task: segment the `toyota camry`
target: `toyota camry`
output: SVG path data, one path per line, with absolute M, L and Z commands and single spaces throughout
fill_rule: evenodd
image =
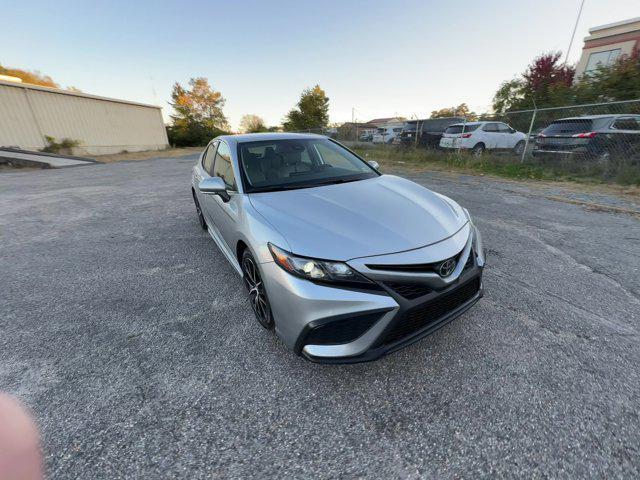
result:
M 192 170 L 192 193 L 200 226 L 207 231 L 237 273 L 242 276 L 248 298 L 260 326 L 274 330 L 288 348 L 312 361 L 331 363 L 361 362 L 376 359 L 426 336 L 466 311 L 483 296 L 482 274 L 485 261 L 481 237 L 468 212 L 451 199 L 401 177 L 379 173 L 377 162 L 368 162 L 334 140 L 313 134 L 271 133 L 221 136 L 211 141 Z

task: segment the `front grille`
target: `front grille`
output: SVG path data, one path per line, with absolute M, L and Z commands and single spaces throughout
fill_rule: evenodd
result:
M 384 282 L 387 286 L 403 297 L 409 299 L 414 299 L 427 294 L 431 292 L 431 289 L 423 285 L 415 283 L 391 282 Z
M 427 303 L 405 313 L 403 317 L 396 323 L 385 339 L 385 344 L 390 344 L 409 336 L 427 326 L 434 323 L 443 316 L 459 307 L 476 295 L 480 288 L 480 277 L 475 279 L 444 295 Z
M 356 339 L 369 329 L 381 317 L 383 313 L 377 312 L 377 313 L 355 316 L 329 322 L 318 326 L 309 331 L 305 340 L 305 344 L 323 345 L 327 345 L 348 343 Z
M 416 273 L 438 273 L 438 268 L 445 259 L 438 262 L 423 264 L 404 264 L 400 265 L 392 264 L 368 264 L 366 265 L 369 269 L 387 271 L 409 272 Z M 469 265 L 469 261 L 473 262 L 473 250 L 471 250 L 465 266 L 465 270 Z M 455 256 L 451 258 L 456 260 L 457 263 L 465 250 L 463 250 Z
M 392 264 L 386 265 L 370 264 L 366 265 L 369 269 L 374 270 L 390 271 L 423 273 L 428 272 L 436 272 L 436 268 L 441 262 L 426 264 L 408 264 L 396 265 Z

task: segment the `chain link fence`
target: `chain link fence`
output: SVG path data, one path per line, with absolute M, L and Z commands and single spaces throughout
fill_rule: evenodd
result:
M 606 178 L 627 176 L 634 179 L 630 183 L 640 182 L 640 100 L 603 103 L 527 110 L 440 119 L 408 120 L 399 131 L 396 123 L 391 127 L 355 122 L 350 122 L 331 128 L 310 129 L 305 131 L 331 137 L 350 147 L 363 149 L 372 148 L 393 150 L 399 154 L 408 149 L 423 150 L 430 160 L 437 160 L 438 156 L 469 155 L 505 164 L 528 164 L 551 168 L 563 174 L 579 173 Z

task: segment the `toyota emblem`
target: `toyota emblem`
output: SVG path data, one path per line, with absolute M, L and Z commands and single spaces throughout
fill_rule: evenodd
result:
M 442 278 L 447 277 L 452 274 L 456 267 L 456 262 L 454 258 L 451 258 L 444 261 L 439 265 L 437 269 L 438 273 Z

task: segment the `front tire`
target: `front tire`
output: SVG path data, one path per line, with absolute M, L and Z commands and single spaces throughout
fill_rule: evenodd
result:
M 198 218 L 199 223 L 201 227 L 203 230 L 207 230 L 208 228 L 206 221 L 203 214 L 202 209 L 200 205 L 196 195 L 194 191 L 192 189 L 192 193 L 194 201 L 196 207 L 196 211 Z
M 519 156 L 520 156 L 523 154 L 525 146 L 525 141 L 521 140 L 515 146 L 513 150 L 514 155 Z
M 266 329 L 272 329 L 274 325 L 273 317 L 266 291 L 257 263 L 249 250 L 245 249 L 242 256 L 242 263 L 243 281 L 248 292 L 249 299 L 256 318 L 262 327 Z

